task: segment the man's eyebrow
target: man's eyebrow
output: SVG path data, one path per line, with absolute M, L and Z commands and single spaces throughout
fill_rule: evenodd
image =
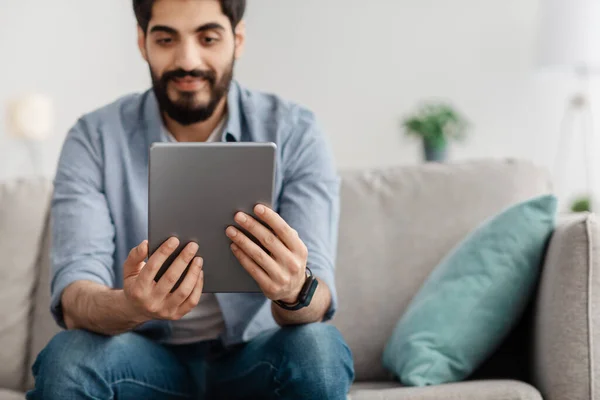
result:
M 207 23 L 198 27 L 196 30 L 197 33 L 203 32 L 209 30 L 225 30 L 225 28 L 220 24 L 216 22 L 210 22 L 212 23 Z
M 150 29 L 150 33 L 159 32 L 163 32 L 176 35 L 178 31 L 173 28 L 163 25 L 155 25 Z
M 197 34 L 198 33 L 210 30 L 225 30 L 225 28 L 220 24 L 216 22 L 210 22 L 212 23 L 207 23 L 200 26 L 196 29 Z M 169 33 L 174 35 L 178 33 L 176 29 L 170 27 L 165 25 L 155 25 L 150 29 L 150 33 L 159 32 Z

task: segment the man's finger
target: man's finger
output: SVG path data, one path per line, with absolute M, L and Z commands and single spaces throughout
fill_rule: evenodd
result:
M 186 300 L 191 294 L 196 284 L 202 270 L 203 260 L 201 257 L 195 257 L 191 263 L 186 275 L 177 289 L 172 293 L 168 294 L 166 298 L 167 306 L 169 308 L 179 309 Z
M 204 277 L 204 272 L 201 268 L 195 285 L 191 293 L 188 297 L 183 303 L 180 307 L 180 312 L 182 316 L 186 314 L 198 304 L 200 300 L 203 291 Z
M 179 244 L 179 240 L 175 237 L 171 237 L 158 248 L 149 259 L 138 278 L 143 285 L 147 287 L 153 287 L 153 280 L 160 268 L 168 258 L 177 248 Z
M 275 281 L 281 272 L 281 267 L 274 261 L 272 257 L 268 254 L 259 246 L 250 239 L 242 232 L 233 226 L 229 226 L 226 231 L 227 236 L 248 256 Z
M 262 268 L 255 262 L 242 250 L 234 243 L 232 243 L 231 248 L 233 253 L 244 268 L 247 271 L 263 290 L 273 284 L 272 280 Z
M 199 247 L 195 242 L 189 242 L 161 277 L 155 287 L 153 293 L 156 298 L 164 299 L 168 295 L 175 285 L 180 279 L 183 273 L 195 257 Z
M 274 256 L 274 258 L 281 261 L 285 259 L 289 256 L 290 251 L 275 234 L 251 216 L 239 211 L 234 218 L 236 222 L 261 242 L 264 247 Z
M 270 208 L 261 204 L 257 204 L 254 209 L 255 214 L 272 229 L 279 239 L 293 252 L 300 251 L 302 247 L 302 243 L 296 231 L 288 225 L 286 221 L 276 212 Z
M 131 250 L 124 264 L 124 278 L 132 276 L 139 275 L 144 266 L 143 262 L 147 256 L 148 252 L 148 242 L 145 240 L 137 246 L 132 249 Z

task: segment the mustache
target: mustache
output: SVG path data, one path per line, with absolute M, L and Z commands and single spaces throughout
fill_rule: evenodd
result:
M 197 69 L 188 71 L 181 69 L 178 69 L 170 71 L 164 73 L 161 79 L 164 82 L 166 82 L 173 79 L 190 77 L 193 78 L 199 78 L 204 79 L 213 84 L 216 82 L 216 74 L 212 71 L 209 70 L 205 71 Z

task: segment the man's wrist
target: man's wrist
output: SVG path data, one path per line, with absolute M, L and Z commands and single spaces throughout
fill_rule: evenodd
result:
M 118 290 L 119 294 L 119 304 L 121 304 L 124 317 L 129 321 L 130 321 L 132 325 L 137 326 L 150 320 L 150 319 L 146 317 L 137 311 L 131 302 L 125 294 L 123 289 Z
M 279 300 L 287 305 L 293 305 L 297 303 L 299 294 L 302 287 L 300 287 L 296 293 L 294 295 L 287 298 L 283 298 Z
M 306 282 L 307 278 L 306 271 L 305 273 L 305 277 L 304 279 L 299 286 L 293 293 L 293 294 L 285 298 L 279 299 L 279 301 L 280 301 L 287 305 L 294 305 L 298 303 L 298 298 L 303 287 Z

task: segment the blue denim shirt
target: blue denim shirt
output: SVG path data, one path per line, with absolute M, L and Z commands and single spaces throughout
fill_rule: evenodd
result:
M 148 154 L 151 143 L 165 141 L 162 122 L 154 94 L 151 90 L 144 93 L 129 95 L 80 118 L 68 134 L 62 149 L 55 179 L 51 211 L 53 236 L 51 254 L 51 312 L 59 325 L 65 327 L 60 302 L 62 291 L 71 283 L 78 280 L 88 280 L 114 288 L 122 288 L 123 280 L 122 266 L 131 249 L 147 238 Z M 337 305 L 334 270 L 339 212 L 339 180 L 327 140 L 310 111 L 272 95 L 246 90 L 233 81 L 228 96 L 228 118 L 222 141 L 273 142 L 277 144 L 277 160 L 274 209 L 297 231 L 309 250 L 308 265 L 316 276 L 327 284 L 332 294 L 332 303 L 326 314 L 326 320 L 332 318 Z M 226 329 L 221 338 L 225 346 L 247 341 L 263 331 L 277 326 L 271 313 L 271 302 L 261 293 L 220 293 L 216 295 L 223 314 Z M 135 329 L 158 341 L 166 339 L 171 331 L 170 321 L 150 321 Z

